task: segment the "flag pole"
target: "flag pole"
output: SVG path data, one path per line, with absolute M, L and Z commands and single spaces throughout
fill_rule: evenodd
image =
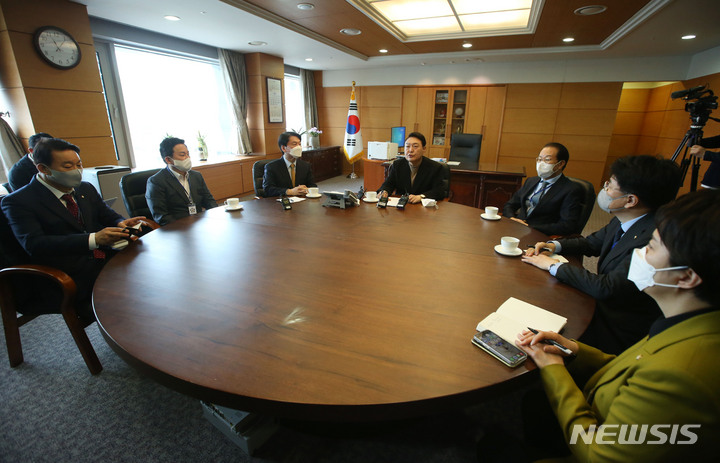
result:
M 346 176 L 346 178 L 353 179 L 359 178 L 355 172 L 355 163 L 358 158 L 362 157 L 363 151 L 363 145 L 361 133 L 359 116 L 355 93 L 355 88 L 356 82 L 352 80 L 352 87 L 345 136 L 344 150 L 347 160 L 352 164 L 352 172 Z

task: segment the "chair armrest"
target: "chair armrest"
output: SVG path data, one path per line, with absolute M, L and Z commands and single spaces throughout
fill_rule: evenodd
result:
M 0 284 L 4 286 L 9 283 L 5 279 L 13 275 L 28 275 L 52 281 L 60 287 L 62 293 L 63 299 L 60 305 L 61 312 L 64 313 L 70 312 L 75 313 L 75 307 L 74 307 L 77 288 L 76 284 L 72 278 L 65 272 L 52 267 L 40 265 L 19 265 L 0 269 Z

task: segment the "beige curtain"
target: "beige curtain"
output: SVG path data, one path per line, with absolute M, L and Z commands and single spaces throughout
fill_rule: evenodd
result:
M 0 183 L 4 183 L 7 182 L 7 175 L 11 167 L 24 156 L 25 151 L 20 140 L 3 117 L 0 117 L 0 159 L 2 163 L 3 170 L 0 174 Z
M 238 146 L 238 152 L 244 154 L 252 153 L 252 148 L 249 135 L 249 130 L 247 124 L 247 114 L 248 86 L 246 69 L 244 55 L 239 53 L 223 49 L 218 49 L 219 60 L 224 80 L 229 96 L 236 122 Z
M 300 69 L 300 75 L 301 87 L 303 91 L 303 98 L 305 110 L 305 131 L 313 127 L 318 127 L 318 113 L 316 96 L 313 71 Z

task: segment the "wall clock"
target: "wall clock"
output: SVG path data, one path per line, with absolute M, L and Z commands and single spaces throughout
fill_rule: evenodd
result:
M 81 52 L 78 44 L 72 36 L 64 30 L 53 26 L 45 26 L 36 30 L 34 35 L 33 42 L 36 49 L 40 56 L 49 64 L 59 69 L 65 70 L 73 68 L 79 64 L 81 57 Z

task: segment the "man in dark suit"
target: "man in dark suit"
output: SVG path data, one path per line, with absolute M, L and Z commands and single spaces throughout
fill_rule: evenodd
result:
M 408 194 L 408 203 L 419 203 L 424 198 L 442 200 L 445 196 L 445 189 L 443 183 L 443 168 L 441 164 L 425 156 L 426 140 L 422 133 L 414 132 L 408 135 L 404 145 L 405 159 L 396 159 L 390 167 L 387 177 L 377 193 L 381 196 L 385 196 L 395 193 L 403 195 Z
M 538 175 L 527 179 L 523 185 L 504 206 L 503 215 L 527 226 L 531 227 L 549 235 L 567 235 L 581 232 L 582 192 L 581 187 L 565 176 L 563 172 L 569 160 L 569 153 L 566 147 L 559 143 L 548 143 L 542 149 L 536 160 L 536 168 Z
M 594 316 L 587 330 L 580 339 L 609 353 L 619 353 L 646 335 L 650 326 L 661 314 L 654 300 L 637 289 L 636 285 L 626 278 L 634 249 L 644 247 L 649 241 L 655 227 L 654 220 L 655 210 L 674 199 L 680 186 L 680 170 L 674 162 L 649 156 L 629 156 L 616 160 L 611 167 L 611 177 L 598 195 L 598 206 L 615 216 L 608 225 L 587 237 L 566 239 L 538 243 L 527 251 L 523 261 L 548 271 L 558 279 L 594 297 L 597 301 Z M 545 247 L 552 253 L 599 256 L 597 275 L 580 267 L 562 263 L 548 256 Z
M 706 148 L 720 148 L 720 136 L 713 136 L 715 137 L 704 138 L 699 141 L 697 145 L 693 145 L 689 150 L 690 154 L 700 159 L 711 162 L 701 182 L 701 187 L 716 189 L 720 188 L 720 152 L 707 151 Z
M 28 255 L 29 262 L 54 267 L 67 273 L 76 282 L 78 302 L 82 309 L 81 317 L 92 317 L 90 302 L 92 287 L 99 272 L 109 257 L 114 254 L 110 247 L 120 240 L 137 239 L 123 229 L 142 223 L 143 217 L 125 219 L 108 207 L 92 185 L 82 181 L 82 165 L 78 147 L 63 140 L 50 138 L 41 140 L 34 148 L 33 157 L 38 173 L 28 185 L 5 197 L 2 202 L 2 209 L 17 240 Z
M 49 133 L 40 132 L 31 136 L 28 141 L 28 153 L 23 156 L 18 162 L 13 165 L 8 174 L 8 181 L 11 191 L 16 191 L 29 183 L 38 171 L 34 164 L 32 154 L 36 145 L 41 138 L 54 138 Z
M 266 164 L 264 169 L 263 186 L 266 196 L 270 197 L 287 195 L 292 196 L 304 195 L 308 193 L 308 187 L 318 187 L 314 180 L 310 163 L 300 159 L 302 155 L 301 136 L 294 132 L 284 132 L 279 136 L 278 145 L 282 153 L 282 157 Z
M 173 137 L 167 137 L 160 143 L 160 154 L 167 167 L 148 179 L 145 196 L 154 220 L 162 226 L 184 217 L 194 215 L 207 209 L 217 207 L 217 204 L 200 173 L 192 170 L 192 163 L 189 152 L 184 140 Z

